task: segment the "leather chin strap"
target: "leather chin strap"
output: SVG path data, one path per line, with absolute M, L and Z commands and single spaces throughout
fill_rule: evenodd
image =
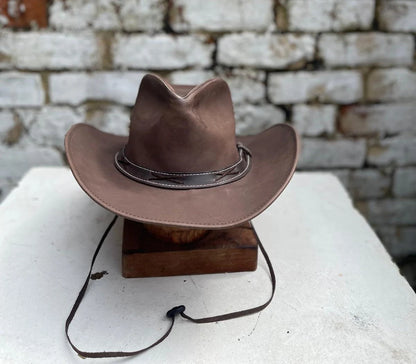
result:
M 165 314 L 171 320 L 169 327 L 163 336 L 152 344 L 144 348 L 134 351 L 125 352 L 121 351 L 117 351 L 89 352 L 78 349 L 71 340 L 68 333 L 70 325 L 79 307 L 86 292 L 94 264 L 98 254 L 107 236 L 117 219 L 117 214 L 106 229 L 97 247 L 93 256 L 88 274 L 75 302 L 66 321 L 65 328 L 65 332 L 69 343 L 74 351 L 83 358 L 102 358 L 125 357 L 134 356 L 142 353 L 161 343 L 168 337 L 172 330 L 175 322 L 175 319 L 178 314 L 184 318 L 198 324 L 229 320 L 236 318 L 253 314 L 261 311 L 269 305 L 274 295 L 276 286 L 276 279 L 272 264 L 268 255 L 260 241 L 259 244 L 260 249 L 266 261 L 270 274 L 272 286 L 272 292 L 270 298 L 263 304 L 252 308 L 214 316 L 202 318 L 194 318 L 185 314 L 185 305 L 175 306 Z

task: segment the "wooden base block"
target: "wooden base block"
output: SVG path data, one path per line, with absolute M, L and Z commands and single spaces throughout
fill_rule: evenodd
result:
M 178 244 L 168 243 L 157 239 L 146 230 L 142 224 L 125 219 L 124 223 L 122 257 L 122 274 L 124 278 L 153 277 L 179 275 L 202 274 L 247 271 L 255 271 L 257 266 L 258 238 L 251 223 L 228 229 L 218 230 L 211 230 L 202 238 L 195 242 L 187 244 Z

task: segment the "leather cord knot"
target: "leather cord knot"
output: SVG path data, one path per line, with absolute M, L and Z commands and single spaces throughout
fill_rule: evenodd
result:
M 167 317 L 173 319 L 176 315 L 181 314 L 185 311 L 186 307 L 183 305 L 178 305 L 180 306 L 176 306 L 169 310 L 166 314 Z

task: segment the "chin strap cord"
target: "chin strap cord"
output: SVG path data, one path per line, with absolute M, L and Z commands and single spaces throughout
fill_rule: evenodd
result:
M 170 320 L 170 324 L 165 334 L 152 344 L 139 350 L 126 352 L 120 351 L 108 352 L 110 351 L 96 352 L 89 352 L 78 349 L 71 340 L 68 333 L 70 325 L 79 307 L 86 292 L 94 264 L 98 254 L 107 236 L 111 230 L 117 219 L 116 215 L 106 229 L 97 247 L 93 256 L 87 277 L 69 314 L 65 324 L 65 332 L 69 343 L 74 351 L 82 358 L 97 358 L 126 357 L 133 356 L 144 352 L 161 343 L 168 337 L 172 330 L 174 325 L 176 316 L 179 315 L 186 319 L 198 324 L 215 322 L 228 320 L 256 313 L 261 311 L 269 305 L 274 295 L 276 286 L 276 279 L 272 264 L 268 255 L 260 241 L 259 242 L 260 249 L 266 261 L 270 274 L 272 286 L 272 292 L 270 298 L 263 304 L 252 308 L 224 314 L 220 315 L 202 318 L 193 318 L 185 313 L 186 306 L 182 305 L 174 307 L 165 314 Z

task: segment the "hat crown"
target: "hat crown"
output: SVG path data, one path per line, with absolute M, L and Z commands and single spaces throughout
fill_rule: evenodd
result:
M 131 116 L 130 133 L 126 150 L 126 154 L 131 161 L 143 167 L 159 171 L 192 173 L 218 170 L 226 167 L 234 163 L 240 158 L 236 147 L 235 126 L 234 114 L 230 91 L 225 81 L 219 78 L 211 79 L 198 86 L 179 86 L 171 85 L 157 76 L 149 74 L 143 77 Z

